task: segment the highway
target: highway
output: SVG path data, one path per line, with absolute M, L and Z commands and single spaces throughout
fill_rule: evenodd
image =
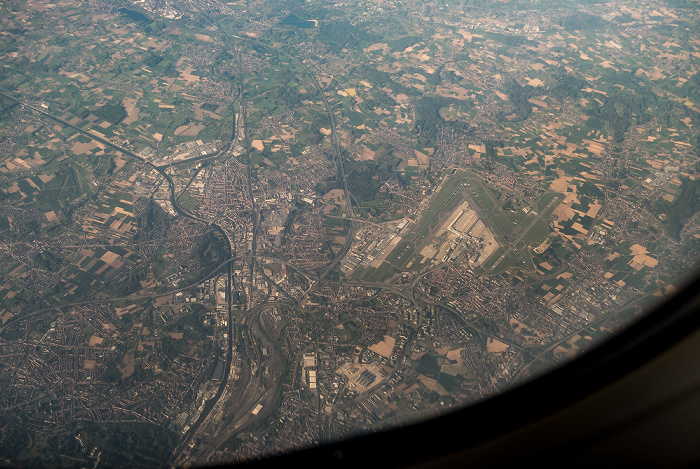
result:
M 44 110 L 31 105 L 0 91 L 0 94 L 47 117 L 73 129 L 90 138 L 121 152 L 154 168 L 168 182 L 171 202 L 176 213 L 182 216 L 210 226 L 222 235 L 226 240 L 228 248 L 228 260 L 224 263 L 227 267 L 227 274 L 229 291 L 232 284 L 232 273 L 233 245 L 229 234 L 218 224 L 204 220 L 183 209 L 178 202 L 173 181 L 165 170 L 171 165 L 155 165 L 139 155 L 108 140 L 71 124 L 64 120 Z M 232 358 L 233 341 L 232 300 L 229 292 L 228 299 L 228 350 L 224 376 L 214 397 L 207 402 L 200 416 L 180 442 L 173 454 L 175 460 L 187 446 L 201 425 L 207 418 L 216 404 L 223 394 L 229 378 Z M 237 137 L 236 132 L 236 123 L 234 119 L 232 136 L 226 147 L 215 155 L 205 155 L 208 159 L 225 153 Z M 11 322 L 23 320 L 35 314 L 57 308 L 55 306 L 26 314 Z M 102 299 L 72 304 L 91 304 L 104 303 L 108 299 Z M 182 164 L 204 159 L 202 156 L 178 162 Z M 147 297 L 163 296 L 163 293 L 144 296 Z M 249 190 L 252 200 L 252 191 L 249 174 Z M 139 296 L 131 296 L 127 299 L 139 299 Z M 215 272 L 223 266 L 218 266 Z M 64 307 L 68 305 L 60 305 Z
M 282 353 L 275 342 L 261 326 L 260 317 L 266 310 L 279 304 L 270 302 L 269 298 L 257 304 L 252 303 L 253 295 L 249 295 L 249 307 L 239 318 L 234 318 L 231 291 L 233 283 L 233 260 L 242 260 L 249 264 L 251 284 L 258 260 L 266 258 L 295 269 L 309 280 L 310 287 L 306 294 L 322 283 L 327 283 L 325 279 L 350 250 L 356 229 L 356 223 L 342 157 L 333 111 L 315 74 L 302 62 L 283 50 L 272 49 L 299 63 L 309 76 L 324 103 L 330 122 L 336 167 L 345 192 L 345 212 L 349 225 L 349 232 L 344 245 L 318 276 L 297 269 L 283 260 L 257 255 L 257 236 L 260 219 L 252 188 L 253 168 L 248 163 L 247 180 L 247 192 L 252 205 L 253 246 L 250 253 L 235 256 L 232 236 L 219 224 L 205 220 L 187 211 L 179 204 L 174 182 L 166 169 L 200 161 L 212 160 L 226 154 L 235 140 L 242 139 L 246 149 L 250 147 L 247 142 L 246 119 L 246 102 L 241 74 L 237 74 L 243 135 L 236 135 L 237 122 L 234 117 L 232 138 L 223 149 L 215 154 L 199 156 L 165 165 L 155 165 L 136 153 L 97 135 L 72 125 L 46 111 L 2 93 L 7 97 L 155 169 L 168 184 L 172 206 L 177 214 L 211 227 L 226 239 L 228 259 L 210 273 L 209 278 L 225 267 L 227 280 L 228 338 L 223 376 L 212 398 L 208 400 L 199 416 L 180 440 L 171 457 L 171 464 L 180 465 L 189 462 L 196 464 L 207 464 L 213 452 L 233 435 L 244 430 L 273 410 L 280 393 L 281 381 L 286 369 Z M 411 284 L 403 285 L 363 282 L 344 283 L 380 289 L 404 298 L 415 305 L 416 280 Z M 422 236 L 442 211 L 463 188 L 460 184 L 430 219 L 400 255 L 399 259 L 420 240 Z M 242 368 L 239 379 L 233 383 L 231 376 L 234 342 L 237 346 Z M 446 307 L 447 311 L 454 315 L 474 334 L 486 333 L 471 325 L 454 309 Z M 209 431 L 214 432 L 207 435 L 207 444 L 196 447 L 190 456 L 187 449 L 204 435 L 203 430 Z M 237 40 L 251 42 L 271 47 L 256 40 L 227 35 L 221 31 L 228 43 Z M 166 292 L 152 295 L 127 297 L 133 299 L 163 296 Z M 261 404 L 264 409 L 258 414 L 253 414 L 252 409 Z M 283 292 L 291 304 L 299 304 L 287 292 Z M 240 64 L 242 60 L 240 51 L 235 51 Z M 103 303 L 106 299 L 98 299 L 93 303 Z M 424 301 L 424 304 L 438 304 L 431 301 Z M 264 276 L 265 281 L 272 282 Z
M 343 183 L 343 187 L 345 194 L 345 210 L 349 224 L 348 233 L 345 244 L 319 276 L 320 279 L 325 278 L 338 264 L 347 254 L 351 247 L 355 232 L 354 219 L 354 212 L 352 208 L 351 198 L 351 194 L 348 188 L 347 180 L 342 159 L 342 155 L 333 112 L 328 101 L 326 96 L 315 75 L 302 61 L 280 48 L 276 48 L 258 39 L 248 38 L 235 35 L 230 36 L 245 42 L 251 42 L 262 46 L 269 50 L 283 54 L 293 61 L 297 63 L 305 70 L 323 101 L 330 122 L 331 134 L 335 156 L 335 160 L 338 173 Z M 227 37 L 225 33 L 221 32 Z

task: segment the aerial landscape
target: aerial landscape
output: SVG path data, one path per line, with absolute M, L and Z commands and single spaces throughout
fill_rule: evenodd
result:
M 334 3 L 317 0 L 1 0 L 0 5 L 0 465 L 15 467 L 184 467 L 241 462 L 412 423 L 493 396 L 583 354 L 679 290 L 700 262 L 700 3 L 696 0 L 361 0 Z

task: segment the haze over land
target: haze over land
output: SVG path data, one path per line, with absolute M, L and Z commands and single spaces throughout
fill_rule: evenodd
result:
M 697 268 L 699 254 L 700 46 L 697 0 L 585 1 L 391 1 L 331 3 L 316 1 L 11 1 L 0 3 L 0 456 L 10 466 L 151 466 L 236 462 L 411 422 L 499 393 L 587 350 L 677 290 L 683 276 Z

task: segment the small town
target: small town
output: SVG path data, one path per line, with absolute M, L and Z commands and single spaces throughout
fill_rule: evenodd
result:
M 581 356 L 674 296 L 698 267 L 700 256 L 700 48 L 698 11 L 676 2 L 614 0 L 572 7 L 562 0 L 547 6 L 528 0 L 516 8 L 509 2 L 319 2 L 181 0 L 61 0 L 0 3 L 0 383 L 0 455 L 10 467 L 186 467 L 243 462 L 425 420 L 498 395 Z

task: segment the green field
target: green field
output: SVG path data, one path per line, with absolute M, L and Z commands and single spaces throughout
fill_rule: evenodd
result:
M 191 196 L 186 189 L 178 198 L 178 202 L 184 211 L 188 211 L 192 210 L 198 205 L 199 201 L 197 198 Z
M 528 271 L 534 272 L 535 268 L 531 250 L 542 243 L 550 233 L 548 222 L 559 203 L 564 197 L 560 194 L 551 192 L 543 195 L 535 205 L 537 211 L 544 210 L 537 215 L 511 212 L 498 209 L 491 212 L 494 216 L 489 220 L 493 232 L 502 247 L 497 250 L 481 267 L 480 272 L 498 274 L 514 266 L 518 266 Z M 515 250 L 511 252 L 499 262 L 498 261 L 507 248 L 516 241 Z M 498 224 L 500 230 L 493 226 L 494 222 Z M 508 236 L 509 243 L 502 235 Z
M 396 272 L 393 266 L 387 262 L 383 262 L 378 268 L 368 268 L 366 272 L 363 273 L 361 280 L 367 282 L 383 282 L 392 276 Z
M 350 320 L 335 328 L 335 334 L 338 339 L 339 343 L 347 343 L 351 344 L 356 342 L 362 335 L 364 330 L 364 327 L 360 321 L 356 320 Z
M 430 378 L 436 379 L 440 374 L 441 366 L 444 361 L 444 357 L 440 357 L 431 353 L 426 353 L 421 359 L 416 369 L 417 372 L 422 374 Z

